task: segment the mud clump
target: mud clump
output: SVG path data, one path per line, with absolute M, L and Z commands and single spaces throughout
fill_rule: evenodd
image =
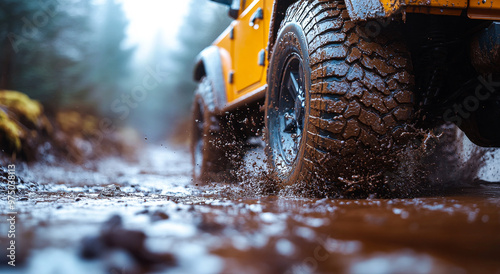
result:
M 116 185 L 112 184 L 102 188 L 104 189 L 100 192 L 99 196 L 104 197 L 110 197 L 125 196 L 125 193 L 121 191 L 120 187 Z
M 155 211 L 150 214 L 150 218 L 151 222 L 155 222 L 169 219 L 171 217 L 168 214 L 162 211 L 156 210 L 158 211 Z
M 174 256 L 168 253 L 163 254 L 153 253 L 146 248 L 145 243 L 147 238 L 144 232 L 135 230 L 129 230 L 124 228 L 122 218 L 118 215 L 113 216 L 103 224 L 99 235 L 86 237 L 82 240 L 80 254 L 83 259 L 102 259 L 107 260 L 106 263 L 110 269 L 118 268 L 123 269 L 123 261 L 113 261 L 113 253 L 124 252 L 130 257 L 135 264 L 127 266 L 126 273 L 136 273 L 143 269 L 151 270 L 174 266 L 176 263 Z

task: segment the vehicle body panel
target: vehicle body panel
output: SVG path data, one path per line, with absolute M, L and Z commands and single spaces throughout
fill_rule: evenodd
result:
M 207 75 L 210 79 L 212 83 L 213 90 L 213 94 L 209 95 L 214 99 L 209 101 L 213 102 L 209 106 L 210 110 L 213 111 L 218 110 L 224 108 L 227 101 L 226 94 L 226 81 L 224 78 L 223 67 L 223 60 L 222 58 L 224 49 L 220 48 L 216 46 L 210 46 L 201 52 L 198 57 L 199 60 L 195 67 L 196 67 L 194 77 L 195 81 L 201 81 L 204 75 Z
M 226 87 L 227 99 L 225 110 L 233 107 L 246 98 L 254 98 L 255 94 L 264 91 L 267 84 L 267 75 L 266 75 L 268 60 L 267 61 L 268 49 L 267 51 L 269 29 L 272 12 L 272 7 L 273 1 L 269 0 L 246 0 L 250 3 L 243 3 L 247 8 L 241 12 L 239 19 L 234 21 L 213 44 L 223 50 L 220 51 L 227 55 L 223 60 L 223 69 Z M 250 19 L 259 7 L 263 12 L 263 18 L 256 21 L 254 26 L 250 26 Z M 259 65 L 259 55 L 263 49 L 265 56 L 263 64 Z
M 473 0 L 346 0 L 346 4 L 350 17 L 355 20 L 365 20 L 373 18 L 388 17 L 396 13 L 403 11 L 409 13 L 424 13 L 429 14 L 452 15 L 456 16 L 460 15 L 466 10 L 469 18 L 474 19 L 500 20 L 500 1 L 494 0 L 481 1 Z
M 479 1 L 475 0 L 470 0 L 469 3 L 468 13 L 467 14 L 469 18 L 475 19 L 498 20 L 500 20 L 500 1 L 496 0 Z
M 227 101 L 223 105 L 220 111 L 228 111 L 258 98 L 263 98 L 267 84 L 267 73 L 269 54 L 275 36 L 272 32 L 277 30 L 275 23 L 279 26 L 280 22 L 273 22 L 274 18 L 278 12 L 282 15 L 283 11 L 275 11 L 274 9 L 284 2 L 288 3 L 295 2 L 288 0 L 242 0 L 241 7 L 238 18 L 216 40 L 213 45 L 220 48 L 223 76 Z M 373 18 L 380 18 L 389 17 L 399 13 L 417 13 L 464 16 L 474 19 L 500 20 L 500 0 L 488 0 L 484 2 L 476 0 L 347 0 L 345 1 L 351 20 L 365 20 Z M 263 8 L 263 18 L 257 22 L 258 28 L 250 26 L 249 21 L 258 8 Z M 259 55 L 264 50 L 265 55 L 264 62 L 259 65 Z
M 262 77 L 264 71 L 264 67 L 258 63 L 259 52 L 265 48 L 264 35 L 264 24 L 263 20 L 255 18 L 258 10 L 262 10 L 264 1 L 254 0 L 241 14 L 236 22 L 232 31 L 234 32 L 234 39 L 231 41 L 234 46 L 233 64 L 234 72 L 234 86 L 232 90 L 235 96 L 236 97 L 247 89 L 251 89 L 254 85 L 258 84 Z M 254 22 L 251 22 L 252 18 Z

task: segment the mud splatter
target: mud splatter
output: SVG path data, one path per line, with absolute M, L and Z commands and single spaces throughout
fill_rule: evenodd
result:
M 396 273 L 402 269 L 414 269 L 418 273 L 455 272 L 494 272 L 500 270 L 500 264 L 496 255 L 500 253 L 500 188 L 497 183 L 476 184 L 409 199 L 352 199 L 306 198 L 296 195 L 285 186 L 269 187 L 265 185 L 267 172 L 264 153 L 261 147 L 252 147 L 244 160 L 242 181 L 216 183 L 196 186 L 191 180 L 191 166 L 187 150 L 167 150 L 163 147 L 149 146 L 138 163 L 128 163 L 115 158 L 103 160 L 88 168 L 65 166 L 29 166 L 21 173 L 30 175 L 22 178 L 24 182 L 34 181 L 40 187 L 24 192 L 28 200 L 18 202 L 20 226 L 19 235 L 26 243 L 18 246 L 29 252 L 14 273 L 111 273 L 146 273 L 150 271 L 180 273 L 233 273 L 237 272 L 278 273 L 325 272 L 345 273 L 362 272 L 367 269 L 382 273 Z M 121 195 L 109 196 L 99 195 L 109 184 L 119 187 Z M 94 258 L 90 260 L 82 260 L 81 251 Z M 0 223 L 0 232 L 6 230 L 5 223 Z M 0 204 L 0 212 L 6 212 L 4 204 Z M 91 247 L 100 247 L 97 251 Z
M 237 180 L 231 186 L 223 188 L 222 193 L 230 197 L 247 197 L 255 195 L 278 195 L 284 197 L 348 198 L 409 198 L 433 195 L 443 195 L 453 190 L 477 185 L 477 178 L 481 169 L 485 164 L 485 156 L 491 149 L 480 148 L 470 143 L 462 132 L 455 125 L 444 125 L 431 131 L 423 131 L 413 136 L 408 145 L 398 151 L 398 170 L 390 172 L 384 170 L 383 166 L 379 167 L 381 172 L 371 171 L 372 175 L 361 174 L 346 178 L 326 178 L 312 177 L 292 185 L 283 184 L 274 180 L 271 172 L 277 172 L 270 168 L 264 151 L 265 145 L 263 140 L 255 142 L 253 147 L 246 153 L 240 168 L 234 171 L 233 176 Z M 343 189 L 339 193 L 339 184 Z

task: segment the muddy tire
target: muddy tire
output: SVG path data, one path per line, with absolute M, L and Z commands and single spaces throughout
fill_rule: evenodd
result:
M 307 195 L 326 196 L 353 196 L 357 197 L 394 190 L 386 184 L 384 178 L 398 168 L 398 154 L 408 142 L 411 130 L 408 126 L 413 116 L 413 79 L 410 56 L 398 32 L 398 26 L 389 25 L 379 35 L 367 35 L 368 26 L 350 20 L 343 1 L 317 1 L 299 1 L 289 7 L 280 28 L 272 53 L 268 75 L 269 86 L 266 96 L 266 134 L 268 158 L 276 181 L 287 184 L 302 185 L 301 190 L 305 190 Z
M 236 136 L 231 129 L 231 125 L 226 117 L 214 114 L 213 93 L 212 81 L 205 77 L 201 81 L 195 94 L 192 113 L 193 113 L 192 123 L 191 146 L 191 150 L 193 166 L 193 180 L 204 183 L 211 182 L 219 182 L 231 178 L 231 172 L 236 167 L 239 157 L 239 147 L 236 142 Z

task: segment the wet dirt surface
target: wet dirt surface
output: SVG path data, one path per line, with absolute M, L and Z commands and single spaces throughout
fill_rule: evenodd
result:
M 199 186 L 192 183 L 190 157 L 188 150 L 167 148 L 159 145 L 146 147 L 137 163 L 128 163 L 115 157 L 84 166 L 53 167 L 41 164 L 16 167 L 16 173 L 25 181 L 18 186 L 16 236 L 16 267 L 7 266 L 6 252 L 8 203 L 0 202 L 2 254 L 0 272 L 5 273 L 500 273 L 500 187 L 498 170 L 488 168 L 482 176 L 493 183 L 483 182 L 450 190 L 446 193 L 409 199 L 317 199 L 261 195 L 237 184 L 223 184 Z M 255 155 L 249 161 L 261 158 L 262 152 L 257 150 Z M 2 190 L 2 201 L 6 201 L 7 194 Z M 254 169 L 253 165 L 247 165 L 250 172 Z

